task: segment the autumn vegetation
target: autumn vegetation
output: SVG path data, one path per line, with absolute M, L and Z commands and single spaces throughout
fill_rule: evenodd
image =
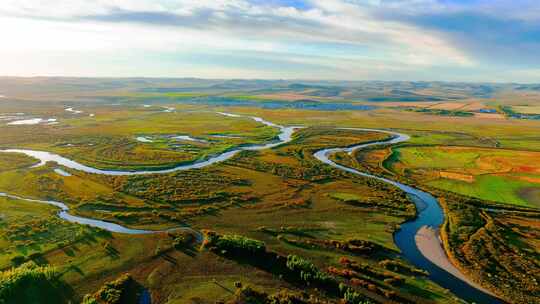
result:
M 406 111 L 392 107 L 366 111 L 325 111 L 247 107 L 214 108 L 204 104 L 167 104 L 194 96 L 170 95 L 146 108 L 142 106 L 149 96 L 122 94 L 119 107 L 109 105 L 118 99 L 104 99 L 103 103 L 86 105 L 84 111 L 95 113 L 95 118 L 68 116 L 60 105 L 2 103 L 5 112 L 22 106 L 29 114 L 59 117 L 59 125 L 10 127 L 0 126 L 0 146 L 52 151 L 93 167 L 128 170 L 165 168 L 201 159 L 243 145 L 266 142 L 275 138 L 277 131 L 248 119 L 229 118 L 213 113 L 218 110 L 257 116 L 285 125 L 301 125 L 292 142 L 269 150 L 243 151 L 228 161 L 205 168 L 157 175 L 115 176 L 88 174 L 50 163 L 32 169 L 37 160 L 16 154 L 0 154 L 0 191 L 30 198 L 59 200 L 67 204 L 74 214 L 108 221 L 134 228 L 166 230 L 152 235 L 121 235 L 59 220 L 56 208 L 0 196 L 0 267 L 2 271 L 1 295 L 10 295 L 3 303 L 24 303 L 25 299 L 11 295 L 47 295 L 57 303 L 135 303 L 146 295 L 155 303 L 284 303 L 459 303 L 452 293 L 431 281 L 426 272 L 411 265 L 401 255 L 392 238 L 399 225 L 415 216 L 417 209 L 404 192 L 379 181 L 349 174 L 318 162 L 312 153 L 324 148 L 349 146 L 388 138 L 386 134 L 339 129 L 335 127 L 366 127 L 394 129 L 412 136 L 409 142 L 394 146 L 381 145 L 350 154 L 333 154 L 332 160 L 357 169 L 404 182 L 434 194 L 444 206 L 447 220 L 441 232 L 448 255 L 468 276 L 512 303 L 534 303 L 540 297 L 538 284 L 539 218 L 535 191 L 539 128 L 532 121 L 479 121 L 467 114 L 441 111 Z M 188 135 L 208 141 L 201 143 L 172 140 L 171 135 Z M 185 226 L 207 233 L 201 245 L 197 235 L 174 229 Z M 487 186 L 489 179 L 506 186 L 496 193 Z M 152 138 L 153 142 L 137 142 L 137 135 Z M 72 175 L 62 176 L 53 171 L 60 167 Z M 162 105 L 175 107 L 174 112 L 163 112 Z

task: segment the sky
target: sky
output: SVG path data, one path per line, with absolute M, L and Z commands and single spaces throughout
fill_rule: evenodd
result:
M 0 9 L 0 75 L 9 76 L 160 77 L 363 80 L 406 80 L 540 83 L 540 1 L 535 0 L 24 0 L 3 0 Z

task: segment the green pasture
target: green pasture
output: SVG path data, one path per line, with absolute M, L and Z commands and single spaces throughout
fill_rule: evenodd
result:
M 475 177 L 475 183 L 469 183 L 461 181 L 445 179 L 440 179 L 428 182 L 428 185 L 442 189 L 466 195 L 486 200 L 509 204 L 513 204 L 523 206 L 536 207 L 540 206 L 540 196 L 528 197 L 521 194 L 524 189 L 531 188 L 540 188 L 540 184 L 531 183 L 515 179 L 511 176 L 489 175 L 481 175 Z

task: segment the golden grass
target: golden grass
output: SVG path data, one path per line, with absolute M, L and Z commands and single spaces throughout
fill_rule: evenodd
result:
M 330 112 L 247 108 L 225 108 L 229 112 L 258 115 L 272 121 L 286 125 L 317 126 L 299 131 L 297 141 L 272 150 L 256 152 L 198 172 L 213 175 L 206 188 L 202 183 L 179 183 L 178 179 L 189 179 L 191 175 L 150 176 L 135 178 L 106 178 L 77 173 L 70 177 L 62 177 L 52 171 L 53 167 L 13 170 L 0 173 L 0 189 L 34 197 L 59 198 L 74 206 L 89 206 L 93 203 L 106 203 L 108 207 L 133 208 L 135 216 L 130 225 L 150 227 L 167 227 L 187 223 L 196 228 L 210 228 L 225 233 L 237 233 L 264 241 L 268 247 L 283 254 L 293 253 L 305 256 L 323 268 L 337 263 L 340 256 L 348 254 L 337 250 L 305 248 L 297 245 L 312 238 L 320 241 L 358 239 L 376 243 L 395 255 L 392 233 L 399 224 L 414 214 L 412 203 L 400 196 L 401 192 L 389 186 L 344 174 L 314 161 L 310 154 L 320 148 L 349 145 L 381 138 L 381 134 L 334 130 L 336 126 L 349 127 L 395 128 L 414 135 L 412 142 L 444 142 L 450 140 L 467 144 L 482 145 L 485 138 L 504 138 L 503 147 L 528 143 L 540 130 L 538 122 L 448 117 L 437 117 L 388 109 L 365 112 L 353 111 Z M 108 242 L 121 253 L 113 257 L 105 250 L 101 240 L 97 242 L 70 244 L 64 249 L 47 252 L 45 257 L 50 264 L 61 266 L 65 278 L 80 295 L 94 291 L 104 282 L 115 278 L 118 273 L 129 271 L 144 285 L 150 288 L 157 303 L 168 301 L 180 303 L 199 298 L 222 299 L 223 288 L 212 282 L 213 277 L 224 286 L 232 288 L 233 282 L 238 280 L 263 286 L 265 290 L 273 291 L 285 286 L 294 288 L 276 277 L 255 267 L 239 264 L 207 252 L 189 251 L 170 251 L 167 256 L 155 254 L 157 248 L 169 246 L 165 235 L 137 236 L 113 235 Z M 76 139 L 102 136 L 109 138 L 131 138 L 136 134 L 182 133 L 202 137 L 215 132 L 241 135 L 251 142 L 263 142 L 276 135 L 276 130 L 264 127 L 248 119 L 230 119 L 205 112 L 182 112 L 208 108 L 178 105 L 178 113 L 157 113 L 151 109 L 132 107 L 122 108 L 94 107 L 95 118 L 66 118 L 56 127 L 15 129 L 14 133 L 2 132 L 0 142 L 7 146 L 17 145 L 50 149 L 84 157 L 88 150 L 56 146 Z M 537 167 L 531 164 L 539 152 L 510 151 L 508 155 L 495 149 L 485 149 L 489 155 L 470 162 L 471 168 L 462 163 L 456 167 L 471 175 L 489 172 L 524 174 L 536 173 Z M 125 153 L 135 152 L 148 158 L 159 157 L 158 161 L 169 160 L 165 154 L 152 154 L 158 147 L 147 149 L 138 144 L 132 149 L 121 150 Z M 122 223 L 122 220 L 93 209 L 76 210 L 92 217 L 105 218 Z M 299 243 L 289 242 L 259 230 L 260 226 L 266 226 Z M 429 285 L 438 300 L 451 302 L 451 296 L 435 286 Z M 386 150 L 366 157 L 370 161 L 380 162 L 390 152 Z M 349 256 L 363 263 L 375 264 L 378 257 Z M 445 154 L 461 154 L 466 149 L 437 147 Z M 352 201 L 333 197 L 328 193 L 345 193 Z M 308 236 L 290 234 L 286 231 L 304 231 Z M 194 212 L 207 207 L 217 207 L 210 212 Z M 484 149 L 470 148 L 476 154 L 484 154 Z M 451 175 L 458 170 L 437 169 Z M 510 158 L 516 154 L 521 160 L 517 164 Z M 179 220 L 161 215 L 184 216 Z M 219 201 L 206 200 L 211 195 L 218 197 Z M 107 145 L 114 148 L 116 141 L 110 141 Z M 530 149 L 540 150 L 539 146 L 530 145 Z M 155 181 L 163 181 L 160 189 Z M 114 152 L 107 160 L 115 159 Z
M 473 183 L 474 181 L 474 176 L 466 174 L 451 172 L 440 171 L 439 174 L 441 178 L 451 179 L 456 180 L 463 181 L 469 183 Z
M 540 114 L 540 106 L 536 105 L 532 105 L 534 106 L 513 106 L 512 108 L 515 112 L 519 113 L 528 114 Z
M 503 114 L 497 113 L 474 113 L 474 117 L 478 119 L 486 119 L 493 120 L 506 119 L 506 118 Z

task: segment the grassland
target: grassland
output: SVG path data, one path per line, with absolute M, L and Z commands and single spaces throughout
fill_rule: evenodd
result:
M 537 209 L 513 209 L 501 210 L 483 201 L 438 190 L 431 190 L 439 197 L 444 206 L 448 218 L 442 231 L 443 241 L 448 254 L 455 264 L 459 266 L 464 273 L 482 283 L 487 287 L 494 290 L 507 301 L 513 303 L 528 303 L 535 302 L 540 295 L 540 289 L 537 282 L 539 278 L 538 251 L 539 247 L 537 240 L 540 233 L 540 228 L 537 223 L 539 214 Z
M 31 261 L 39 265 L 47 263 L 43 256 L 44 254 L 58 250 L 64 250 L 65 246 L 72 244 L 83 243 L 95 243 L 102 239 L 110 238 L 108 234 L 83 226 L 68 223 L 56 217 L 57 209 L 47 205 L 42 205 L 30 202 L 2 197 L 0 200 L 0 217 L 1 237 L 0 244 L 2 251 L 0 258 L 0 267 L 4 269 L 12 265 L 17 266 L 27 261 Z
M 236 119 L 224 117 L 200 108 L 185 108 L 180 112 L 164 112 L 162 108 L 153 108 L 135 107 L 123 108 L 111 106 L 97 109 L 84 109 L 89 112 L 95 115 L 91 117 L 86 114 L 76 115 L 62 113 L 63 118 L 59 118 L 59 124 L 48 126 L 0 126 L 2 132 L 1 141 L 3 146 L 26 148 L 54 152 L 82 163 L 100 168 L 117 169 L 123 168 L 127 169 L 169 167 L 183 163 L 203 159 L 230 149 L 241 144 L 250 144 L 267 142 L 277 135 L 276 130 L 261 125 L 249 119 Z M 198 142 L 176 139 L 180 135 L 202 139 Z M 140 142 L 136 140 L 140 136 L 152 138 L 151 142 Z M 230 137 L 218 137 L 214 135 L 222 135 Z
M 334 145 L 347 145 L 359 142 L 380 139 L 381 135 L 362 132 L 337 132 L 332 129 L 318 128 L 299 131 L 296 141 L 277 150 L 257 152 L 244 152 L 220 167 L 161 176 L 125 177 L 93 176 L 77 173 L 69 177 L 54 175 L 51 167 L 9 171 L 0 188 L 38 197 L 45 194 L 49 197 L 65 199 L 73 203 L 76 212 L 133 226 L 163 227 L 189 223 L 196 228 L 211 228 L 222 233 L 241 234 L 263 241 L 270 250 L 283 254 L 296 254 L 307 258 L 323 269 L 330 267 L 342 267 L 339 260 L 344 257 L 380 272 L 388 271 L 378 264 L 385 260 L 400 260 L 392 238 L 392 232 L 403 220 L 412 216 L 415 211 L 411 203 L 396 190 L 369 180 L 352 179 L 319 163 L 311 157 L 314 150 Z M 63 241 L 62 249 L 45 250 L 40 256 L 43 261 L 59 268 L 63 279 L 73 287 L 77 297 L 94 292 L 106 281 L 115 279 L 116 274 L 129 271 L 138 282 L 150 289 L 156 302 L 191 303 L 195 298 L 208 304 L 216 299 L 232 299 L 234 295 L 225 293 L 223 287 L 234 291 L 234 282 L 241 281 L 271 293 L 283 289 L 294 291 L 297 287 L 293 284 L 281 281 L 263 268 L 238 264 L 235 260 L 194 248 L 178 250 L 171 249 L 173 241 L 166 234 L 159 236 L 123 236 L 101 237 L 89 242 Z M 422 298 L 453 302 L 453 297 L 420 275 L 414 279 L 408 274 L 394 273 L 405 281 L 397 287 L 376 278 L 361 277 L 375 285 L 372 290 L 392 292 L 409 301 L 418 301 Z M 352 240 L 361 241 L 376 249 L 372 254 L 357 254 L 329 246 L 333 241 L 345 244 Z M 346 201 L 326 195 L 338 191 L 356 196 L 356 202 Z M 56 226 L 60 223 L 52 217 L 52 210 L 46 214 Z M 381 295 L 367 291 L 372 298 L 380 299 Z M 70 184 L 88 185 L 70 190 Z M 327 297 L 312 289 L 312 294 Z M 178 188 L 191 191 L 176 192 Z M 50 180 L 43 182 L 44 176 Z
M 24 155 L 16 154 L 9 154 L 3 153 L 5 154 L 0 154 L 0 170 L 4 171 L 8 171 L 16 169 L 20 169 L 29 167 L 38 163 L 34 158 L 28 157 Z
M 394 171 L 402 175 L 417 175 L 423 183 L 439 188 L 491 201 L 528 206 L 540 206 L 540 197 L 536 197 L 526 190 L 540 187 L 540 169 L 534 161 L 540 157 L 540 153 L 525 151 L 468 147 L 436 146 L 424 147 L 402 147 L 394 150 L 393 163 L 386 163 Z
M 236 239 L 240 236 L 264 243 L 265 253 L 279 261 L 296 255 L 319 279 L 328 276 L 370 301 L 386 303 L 458 303 L 456 298 L 401 258 L 392 236 L 401 223 L 415 216 L 414 206 L 402 193 L 388 185 L 335 170 L 312 159 L 313 152 L 324 148 L 349 145 L 386 138 L 379 133 L 339 130 L 335 127 L 389 128 L 412 135 L 410 142 L 395 148 L 377 147 L 350 155 L 336 155 L 340 162 L 367 171 L 418 185 L 438 196 L 445 205 L 448 218 L 444 233 L 448 254 L 472 277 L 520 304 L 537 300 L 539 288 L 521 274 L 537 270 L 538 232 L 535 209 L 523 208 L 538 206 L 538 168 L 535 164 L 540 150 L 540 125 L 534 121 L 431 115 L 407 111 L 402 106 L 379 104 L 379 109 L 368 111 L 331 111 L 265 108 L 254 106 L 216 107 L 194 102 L 209 96 L 226 96 L 258 102 L 279 97 L 288 101 L 304 96 L 325 102 L 362 101 L 380 95 L 378 85 L 365 91 L 335 87 L 286 85 L 286 89 L 244 91 L 233 88 L 218 92 L 216 82 L 188 90 L 190 83 L 176 90 L 166 90 L 179 84 L 165 80 L 156 92 L 137 87 L 81 91 L 80 86 L 44 93 L 34 102 L 34 93 L 14 88 L 8 93 L 21 99 L 0 104 L 2 113 L 25 112 L 25 117 L 56 117 L 58 125 L 18 126 L 0 125 L 0 148 L 28 148 L 54 152 L 94 167 L 119 169 L 162 168 L 202 159 L 240 145 L 266 142 L 276 137 L 277 131 L 248 119 L 230 118 L 214 114 L 218 111 L 260 116 L 275 123 L 305 126 L 291 143 L 266 151 L 245 151 L 226 162 L 198 170 L 146 176 L 101 176 L 66 169 L 72 176 L 57 175 L 54 162 L 38 168 L 30 168 L 36 160 L 15 154 L 0 154 L 0 191 L 35 198 L 65 201 L 76 214 L 140 228 L 162 229 L 186 225 Z M 317 287 L 266 262 L 201 246 L 191 237 L 172 233 L 132 236 L 110 233 L 59 221 L 54 208 L 0 197 L 0 266 L 3 270 L 27 262 L 52 265 L 72 290 L 71 300 L 81 301 L 85 295 L 98 299 L 105 290 L 122 290 L 128 272 L 138 295 L 142 288 L 149 291 L 153 303 L 215 303 L 220 300 L 238 304 L 250 286 L 271 298 L 278 292 L 297 295 L 303 292 L 323 303 L 337 303 L 345 293 Z M 498 106 L 471 98 L 464 93 L 441 87 L 415 91 L 416 95 L 391 93 L 390 100 L 450 96 L 461 100 L 435 101 L 428 107 L 436 110 L 473 112 L 484 106 Z M 207 142 L 178 141 L 171 138 L 177 135 L 190 136 Z M 64 111 L 69 106 L 84 112 L 77 114 Z M 152 142 L 136 141 L 141 135 Z M 33 85 L 48 87 L 35 79 Z M 471 85 L 467 92 L 481 90 Z
M 274 122 L 286 125 L 308 125 L 375 128 L 388 128 L 402 131 L 413 136 L 410 142 L 420 144 L 427 143 L 445 145 L 476 146 L 505 148 L 521 150 L 540 151 L 539 137 L 540 127 L 539 122 L 524 120 L 495 120 L 487 118 L 467 117 L 453 117 L 437 116 L 436 120 L 433 116 L 419 113 L 405 112 L 401 110 L 385 108 L 369 111 L 315 111 L 287 109 L 266 109 L 237 107 L 228 109 L 229 111 L 257 115 Z
M 532 105 L 534 106 L 514 106 L 512 107 L 514 111 L 518 113 L 529 114 L 540 114 L 540 106 L 536 106 Z
M 60 280 L 58 274 L 53 267 L 45 266 L 39 266 L 29 263 L 27 263 L 15 269 L 2 272 L 0 272 L 0 301 L 7 304 L 28 303 L 61 303 L 69 299 L 69 287 Z

